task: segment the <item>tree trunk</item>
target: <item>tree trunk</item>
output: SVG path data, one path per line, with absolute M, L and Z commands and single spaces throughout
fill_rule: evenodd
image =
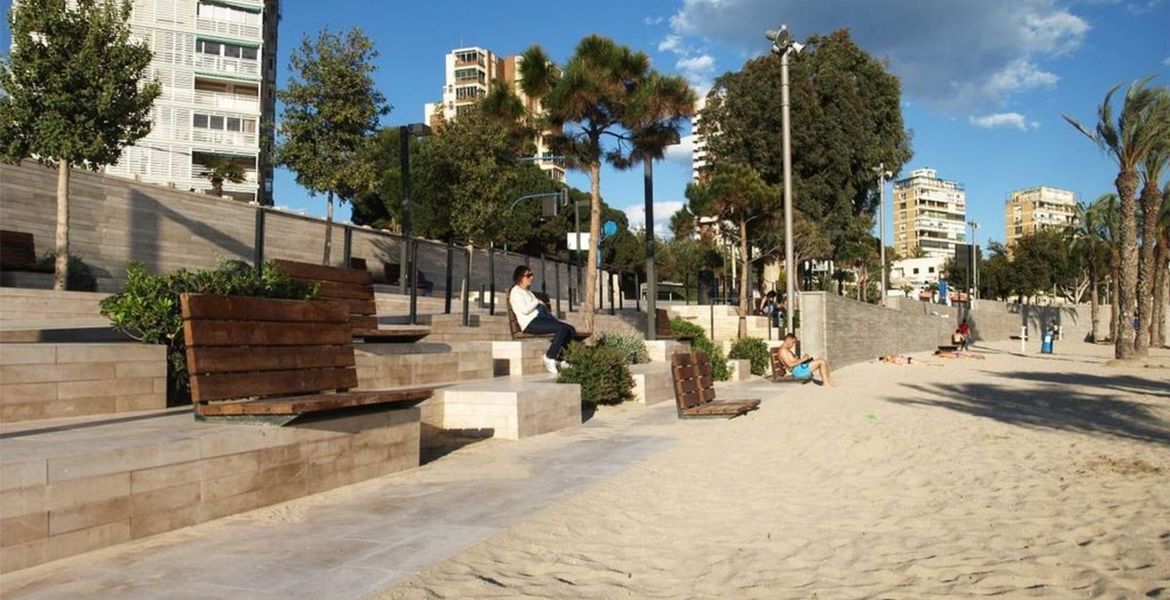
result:
M 1138 180 L 1138 175 L 1135 171 L 1129 170 L 1120 172 L 1115 182 L 1120 200 L 1119 204 L 1120 222 L 1118 241 L 1120 248 L 1120 280 L 1117 285 L 1119 330 L 1115 343 L 1115 358 L 1126 359 L 1134 357 L 1135 330 L 1133 324 L 1138 279 L 1137 212 L 1136 196 Z
M 1154 331 L 1151 345 L 1162 347 L 1167 346 L 1166 333 L 1166 324 L 1168 304 L 1170 304 L 1170 258 L 1170 249 L 1165 242 L 1158 244 L 1155 262 L 1155 272 L 1153 294 L 1153 327 Z
M 1156 251 L 1158 235 L 1158 220 L 1162 202 L 1162 193 L 1158 186 L 1158 180 L 1145 183 L 1140 197 L 1143 216 L 1141 226 L 1142 242 L 1140 256 L 1139 274 L 1136 290 L 1136 309 L 1140 326 L 1136 334 L 1134 345 L 1135 356 L 1147 356 L 1154 319 L 1153 306 L 1155 288 Z
M 1099 330 L 1100 324 L 1100 308 L 1097 270 L 1095 266 L 1090 266 L 1090 302 L 1091 324 L 1091 341 L 1095 344 L 1100 338 L 1100 334 Z
M 1117 268 L 1112 268 L 1109 290 L 1111 307 L 1110 320 L 1110 341 L 1115 343 L 1120 334 L 1119 329 L 1120 317 L 1119 319 L 1120 302 L 1118 296 L 1118 285 L 1119 277 Z
M 333 191 L 327 192 L 327 211 L 325 225 L 325 231 L 323 257 L 323 265 L 329 266 L 331 261 L 331 246 L 333 213 Z M 407 265 L 403 264 L 400 270 L 400 276 L 405 282 Z
M 752 301 L 749 288 L 749 263 L 746 218 L 741 216 L 739 223 L 740 249 L 741 254 L 740 293 L 740 305 L 739 309 L 740 315 L 738 326 L 738 338 L 743 338 L 747 336 L 747 324 L 746 319 L 749 314 L 749 305 Z
M 595 303 L 597 287 L 597 269 L 601 223 L 600 174 L 600 162 L 594 162 L 589 168 L 591 191 L 590 224 L 590 236 L 587 257 L 587 265 L 585 285 L 585 291 L 582 304 L 583 320 L 583 331 L 594 331 Z
M 69 241 L 69 193 L 70 167 L 67 160 L 60 160 L 58 167 L 57 206 L 57 224 L 55 236 L 55 250 L 56 254 L 55 263 L 54 290 L 66 290 L 68 277 Z
M 468 254 L 467 266 L 468 266 L 467 272 L 462 282 L 461 291 L 462 295 L 461 298 L 467 298 L 471 287 L 471 277 L 473 264 L 474 250 L 474 245 L 469 242 L 466 247 Z M 481 297 L 480 302 L 482 303 L 483 299 Z

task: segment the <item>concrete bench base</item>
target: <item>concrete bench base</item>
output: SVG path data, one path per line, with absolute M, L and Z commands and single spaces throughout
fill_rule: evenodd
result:
M 634 392 L 634 401 L 644 405 L 651 405 L 674 399 L 673 383 L 671 378 L 670 365 L 656 362 L 646 363 L 629 367 L 635 383 Z
M 0 445 L 0 524 L 4 546 L 0 551 L 0 573 L 12 571 L 246 511 L 419 466 L 420 409 L 416 408 L 316 417 L 281 428 L 197 423 L 187 408 L 114 416 L 64 419 L 6 426 Z
M 354 344 L 359 389 L 380 389 L 407 386 L 457 382 L 491 378 L 493 374 L 492 346 L 486 342 L 436 343 L 425 341 L 411 344 L 388 344 L 370 343 Z
M 506 439 L 521 439 L 577 425 L 582 423 L 580 386 L 575 384 L 557 384 L 549 377 L 536 380 L 499 379 L 494 381 L 459 384 L 436 391 L 435 397 L 422 405 L 423 424 L 439 429 L 470 431 Z
M 686 352 L 690 351 L 690 346 L 689 342 L 682 342 L 675 340 L 655 340 L 645 342 L 651 361 L 669 364 L 673 355 L 680 352 Z
M 748 380 L 752 377 L 750 361 L 746 359 L 729 359 L 728 363 L 730 374 L 729 380 L 735 382 Z
M 518 377 L 541 374 L 547 374 L 543 362 L 543 358 L 549 347 L 550 339 L 546 338 L 518 341 L 501 341 L 491 342 L 491 351 L 494 364 L 494 375 L 499 376 Z

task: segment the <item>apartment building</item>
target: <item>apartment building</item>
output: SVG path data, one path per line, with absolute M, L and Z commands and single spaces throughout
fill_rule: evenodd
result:
M 1075 210 L 1079 200 L 1073 191 L 1041 186 L 1012 191 L 1005 203 L 1004 216 L 1005 242 L 1008 247 L 1012 247 L 1019 238 L 1036 232 L 1053 229 L 1062 229 L 1075 224 Z
M 964 186 L 957 182 L 939 178 L 935 169 L 921 168 L 910 172 L 908 176 L 894 182 L 894 249 L 902 257 L 912 257 L 919 248 L 927 257 L 954 257 L 956 244 L 966 243 L 965 228 L 966 203 Z
M 507 85 L 523 102 L 528 111 L 538 114 L 544 110 L 540 98 L 529 98 L 520 87 L 519 70 L 524 57 L 517 55 L 503 57 L 487 49 L 478 47 L 456 48 L 444 56 L 445 81 L 440 102 L 424 104 L 424 121 L 433 127 L 456 119 L 469 111 L 475 110 L 476 105 L 498 81 Z M 533 161 L 553 179 L 562 182 L 566 179 L 563 161 L 554 158 L 544 135 L 538 135 L 533 139 L 536 149 Z
M 108 173 L 185 190 L 211 192 L 211 183 L 204 173 L 208 164 L 217 160 L 236 162 L 244 168 L 244 182 L 224 182 L 224 196 L 271 205 L 273 164 L 270 151 L 275 112 L 277 32 L 280 0 L 134 0 L 131 21 L 134 36 L 145 43 L 155 53 L 147 74 L 160 82 L 163 91 L 152 109 L 153 128 L 150 134 L 126 149 L 118 163 L 107 168 Z
M 692 119 L 692 181 L 698 181 L 701 172 L 708 167 L 708 160 L 707 137 L 702 129 L 702 111 L 705 107 L 706 101 L 706 96 L 701 96 L 695 106 L 695 115 Z

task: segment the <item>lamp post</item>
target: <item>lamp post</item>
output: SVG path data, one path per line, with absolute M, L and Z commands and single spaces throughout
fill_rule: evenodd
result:
M 795 310 L 794 281 L 795 271 L 792 232 L 791 149 L 789 103 L 789 76 L 788 69 L 790 53 L 799 53 L 803 45 L 795 42 L 784 24 L 777 30 L 768 30 L 765 35 L 768 40 L 772 41 L 771 51 L 781 57 L 781 81 L 782 127 L 785 233 L 785 248 L 786 296 L 789 309 L 785 311 L 786 321 L 786 332 L 793 332 L 793 314 Z
M 656 340 L 656 285 L 654 235 L 653 186 L 653 157 L 648 154 L 643 157 L 644 173 L 644 230 L 646 254 L 646 277 L 647 293 L 646 340 Z M 666 145 L 675 145 L 679 143 L 680 139 L 677 132 L 672 131 Z M 635 290 L 636 298 L 639 291 Z
M 881 286 L 881 296 L 880 303 L 884 307 L 887 290 L 887 273 L 885 251 L 886 242 L 885 231 L 885 200 L 884 192 L 886 179 L 891 177 L 892 173 L 884 169 L 884 162 L 873 169 L 878 173 L 879 179 L 879 228 L 880 250 Z
M 400 280 L 401 292 L 405 294 L 408 290 L 408 282 L 414 279 L 413 265 L 410 261 L 409 250 L 412 225 L 411 216 L 411 187 L 409 163 L 410 145 L 410 137 L 424 137 L 431 134 L 431 128 L 425 124 L 413 123 L 399 127 L 400 150 L 400 167 L 403 193 L 402 212 L 402 227 L 403 241 L 400 253 Z M 415 297 L 412 291 L 411 306 L 411 323 L 414 323 L 415 305 Z M 410 285 L 412 289 L 416 286 Z
M 975 221 L 968 221 L 968 225 L 971 229 L 971 246 L 972 276 L 972 299 L 978 299 L 978 258 L 977 231 L 979 227 L 979 223 Z

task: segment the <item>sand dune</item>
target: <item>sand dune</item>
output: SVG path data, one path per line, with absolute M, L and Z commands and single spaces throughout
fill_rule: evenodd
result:
M 986 596 L 1068 598 L 1105 597 L 1170 597 L 1170 370 L 1105 368 L 1109 348 L 1065 343 L 1056 356 L 1013 356 L 1010 344 L 992 346 L 983 361 L 924 359 L 915 365 L 862 364 L 841 370 L 837 387 L 751 385 L 765 400 L 761 410 L 741 419 L 645 425 L 637 433 L 678 438 L 668 449 L 379 594 L 378 598 L 485 598 L 526 596 L 588 598 L 885 598 Z

